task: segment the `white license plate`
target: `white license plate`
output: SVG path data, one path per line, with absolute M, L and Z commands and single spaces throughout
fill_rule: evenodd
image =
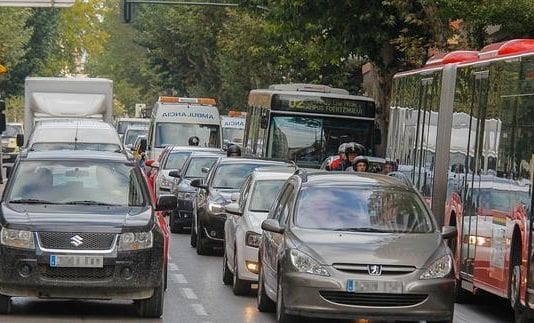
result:
M 394 281 L 366 281 L 350 279 L 347 282 L 346 288 L 347 292 L 362 293 L 389 293 L 398 294 L 403 293 L 403 289 L 402 282 Z
M 91 256 L 69 255 L 50 255 L 50 267 L 69 267 L 92 268 L 103 268 L 103 256 Z

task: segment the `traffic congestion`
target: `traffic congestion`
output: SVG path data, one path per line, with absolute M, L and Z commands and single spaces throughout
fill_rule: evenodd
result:
M 290 33 L 289 47 L 271 53 L 275 46 L 250 45 L 248 55 L 285 56 L 278 61 L 261 64 L 270 78 L 224 56 L 241 45 L 217 33 L 217 38 L 194 48 L 201 59 L 172 51 L 172 57 L 188 56 L 180 65 L 160 57 L 167 42 L 153 43 L 182 32 L 194 39 L 200 32 L 169 28 L 158 38 L 151 19 L 175 17 L 151 15 L 146 3 L 121 1 L 123 23 L 135 22 L 142 32 L 134 42 L 154 67 L 136 60 L 139 70 L 131 70 L 142 85 L 134 89 L 132 74 L 114 78 L 102 71 L 124 68 L 110 57 L 98 56 L 102 62 L 89 62 L 90 52 L 79 48 L 79 70 L 57 73 L 29 73 L 2 81 L 8 69 L 0 65 L 1 154 L 0 159 L 0 320 L 4 322 L 63 321 L 212 322 L 534 322 L 534 113 L 534 39 L 494 33 L 478 46 L 461 47 L 461 32 L 446 39 L 448 46 L 424 47 L 426 55 L 387 71 L 388 64 L 403 58 L 398 55 L 380 64 L 368 56 L 375 51 L 362 46 L 337 60 L 323 53 L 328 48 L 339 54 L 327 39 L 343 28 L 328 26 L 339 12 L 328 9 L 332 20 L 313 19 L 314 23 L 292 16 L 306 4 L 257 6 L 233 13 L 238 4 L 223 3 L 193 4 L 226 7 L 224 14 L 222 31 L 253 23 L 241 15 L 248 10 L 262 19 L 272 16 L 292 20 L 289 25 L 261 19 L 264 32 Z M 325 74 L 314 78 L 309 69 L 300 70 L 286 54 L 312 56 L 324 64 L 301 64 Z M 216 53 L 221 75 L 212 76 L 204 46 L 222 46 Z M 388 39 L 395 51 L 416 51 L 399 39 Z M 3 92 L 24 92 L 6 108 Z M 348 78 L 347 64 L 357 62 L 360 75 Z M 460 21 L 449 19 L 446 25 L 454 32 L 464 27 Z M 326 47 L 300 41 L 321 29 L 312 39 Z M 406 20 L 417 20 L 420 14 L 406 13 Z M 106 16 L 97 10 L 98 21 L 107 23 Z M 146 6 L 134 16 L 132 5 Z M 199 69 L 193 73 L 185 72 L 187 64 Z M 202 76 L 207 82 L 187 83 Z M 390 4 L 400 11 L 413 9 Z M 350 86 L 356 82 L 376 87 Z M 125 41 L 114 46 L 129 48 Z M 382 47 L 381 56 L 392 54 Z M 245 86 L 237 80 L 250 78 Z M 233 14 L 240 18 L 230 24 Z

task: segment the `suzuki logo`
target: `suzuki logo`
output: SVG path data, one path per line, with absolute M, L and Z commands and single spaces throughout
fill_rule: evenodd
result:
M 70 239 L 71 241 L 70 243 L 75 246 L 77 247 L 81 245 L 82 243 L 83 245 L 83 238 L 78 235 L 75 236 L 74 236 Z
M 382 273 L 382 266 L 380 265 L 369 265 L 368 267 L 368 271 L 369 275 L 374 276 L 380 276 Z

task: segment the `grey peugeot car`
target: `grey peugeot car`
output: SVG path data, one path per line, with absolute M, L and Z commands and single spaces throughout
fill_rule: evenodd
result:
M 455 228 L 445 227 L 440 231 L 432 214 L 420 195 L 411 186 L 391 177 L 366 173 L 356 174 L 299 171 L 290 177 L 273 204 L 268 217 L 262 224 L 263 234 L 259 248 L 260 268 L 257 306 L 260 311 L 276 311 L 278 322 L 296 322 L 301 316 L 342 319 L 421 320 L 441 322 L 452 322 L 454 306 L 455 283 L 452 255 L 444 240 L 456 236 Z

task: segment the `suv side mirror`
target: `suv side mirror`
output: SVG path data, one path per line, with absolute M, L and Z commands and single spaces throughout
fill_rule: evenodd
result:
M 180 171 L 178 170 L 174 170 L 170 171 L 168 175 L 171 177 L 175 178 L 179 178 L 181 177 L 180 175 Z
M 190 186 L 197 188 L 204 189 L 208 190 L 208 187 L 204 182 L 202 179 L 196 179 L 192 181 L 191 180 Z
M 24 135 L 22 134 L 17 134 L 16 141 L 17 146 L 19 147 L 23 147 L 24 145 Z
M 284 233 L 285 229 L 282 227 L 280 225 L 278 221 L 274 219 L 266 219 L 266 220 L 262 222 L 261 228 L 266 231 L 271 232 L 282 234 Z
M 175 195 L 169 194 L 164 194 L 159 196 L 157 200 L 156 211 L 170 211 L 174 210 L 177 206 L 177 198 Z

